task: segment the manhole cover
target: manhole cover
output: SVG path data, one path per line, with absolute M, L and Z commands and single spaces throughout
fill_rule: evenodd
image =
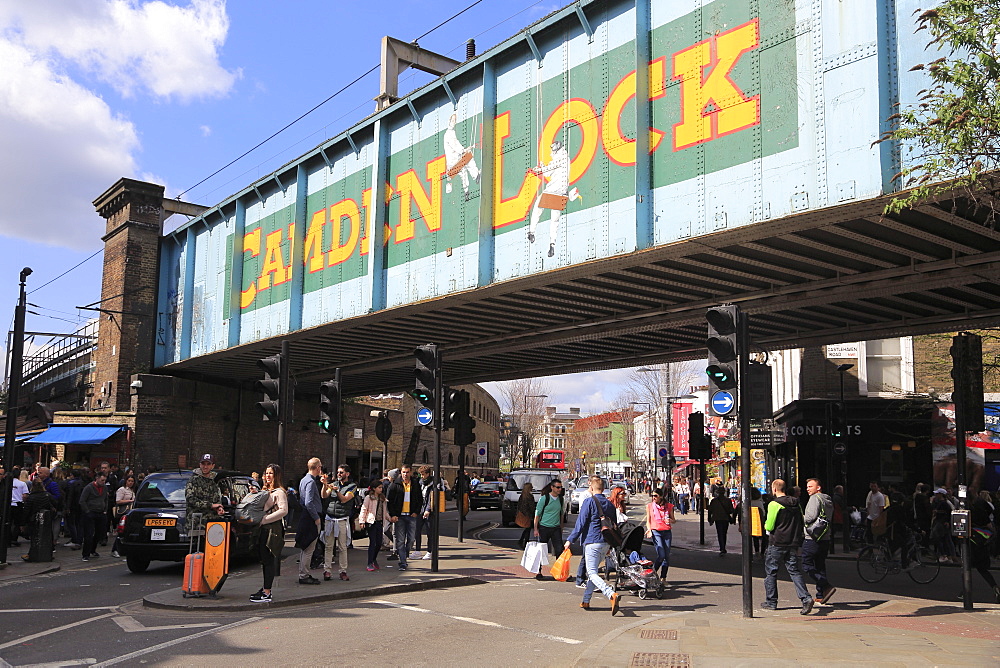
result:
M 676 630 L 656 630 L 646 629 L 640 631 L 640 638 L 645 639 L 668 640 L 677 640 L 678 636 Z
M 633 653 L 629 665 L 630 668 L 644 668 L 648 667 L 663 668 L 686 668 L 690 666 L 690 656 L 686 654 L 672 653 Z

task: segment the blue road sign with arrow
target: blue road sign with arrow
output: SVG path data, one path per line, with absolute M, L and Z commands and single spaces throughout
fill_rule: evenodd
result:
M 714 412 L 719 415 L 725 415 L 732 411 L 735 404 L 735 400 L 731 392 L 725 391 L 717 391 L 712 396 L 711 401 L 711 405 Z
M 433 419 L 433 412 L 428 408 L 425 407 L 420 409 L 416 413 L 416 418 L 418 423 L 424 426 L 430 425 Z

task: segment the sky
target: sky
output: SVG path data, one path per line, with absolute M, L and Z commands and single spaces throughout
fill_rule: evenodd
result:
M 163 184 L 166 196 L 211 206 L 372 113 L 378 89 L 377 70 L 225 170 L 214 173 L 332 95 L 380 61 L 380 40 L 385 34 L 407 41 L 431 31 L 419 45 L 462 61 L 467 38 L 476 38 L 479 54 L 565 4 L 558 0 L 380 0 L 375 11 L 370 1 L 353 0 L 277 2 L 273 0 L 0 0 L 0 189 L 0 320 L 12 324 L 21 267 L 29 266 L 27 332 L 69 333 L 96 313 L 76 308 L 99 301 L 104 224 L 91 202 L 123 176 Z M 596 413 L 611 404 L 627 370 L 552 377 L 550 403 Z M 403 94 L 431 80 L 430 75 L 409 70 L 400 79 Z M 165 223 L 168 232 L 185 221 L 176 215 Z

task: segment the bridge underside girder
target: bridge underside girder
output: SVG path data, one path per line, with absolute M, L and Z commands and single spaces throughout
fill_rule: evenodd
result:
M 766 350 L 981 328 L 1000 324 L 1000 234 L 985 223 L 986 215 L 962 200 L 928 204 L 891 217 L 881 215 L 887 198 L 843 205 L 732 229 L 655 248 L 526 277 L 289 334 L 292 368 L 302 392 L 341 367 L 347 393 L 356 395 L 412 388 L 413 347 L 433 341 L 442 347 L 446 382 L 454 384 L 606 369 L 704 357 L 705 308 L 721 303 L 736 302 L 748 313 L 753 347 Z M 259 377 L 256 360 L 279 351 L 279 337 L 167 365 L 163 372 L 224 382 L 241 382 Z

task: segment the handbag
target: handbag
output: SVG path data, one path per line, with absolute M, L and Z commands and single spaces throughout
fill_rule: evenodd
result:
M 531 518 L 524 512 L 519 510 L 516 515 L 515 520 L 516 525 L 522 528 L 530 528 L 533 524 L 533 519 Z
M 603 509 L 600 503 L 595 497 L 591 497 L 596 505 L 600 521 L 601 534 L 607 544 L 613 547 L 619 547 L 622 543 L 622 536 L 614 521 L 605 516 Z

